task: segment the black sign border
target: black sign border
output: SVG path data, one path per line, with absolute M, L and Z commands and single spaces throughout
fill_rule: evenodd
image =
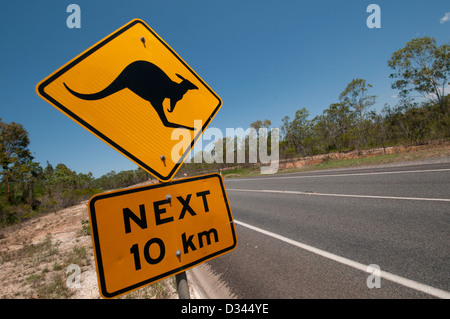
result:
M 114 298 L 141 287 L 186 270 L 213 258 L 217 256 L 233 250 L 237 245 L 237 238 L 233 219 L 228 199 L 223 182 L 222 175 L 215 173 L 206 175 L 199 176 L 171 181 L 167 183 L 160 183 L 136 188 L 132 188 L 114 192 L 101 194 L 93 196 L 89 202 L 89 214 L 91 226 L 91 231 L 94 248 L 100 292 L 103 297 L 108 298 Z M 228 217 L 230 222 L 230 226 L 233 238 L 233 244 L 230 246 L 219 251 L 215 252 L 189 264 L 168 271 L 162 274 L 153 277 L 113 292 L 108 292 L 106 288 L 106 282 L 103 268 L 102 255 L 100 247 L 100 241 L 97 226 L 97 221 L 95 207 L 95 203 L 100 200 L 123 195 L 130 194 L 153 189 L 196 181 L 211 178 L 218 178 L 222 190 L 222 194 L 226 205 Z
M 212 90 L 183 60 L 177 53 L 173 50 L 143 21 L 139 19 L 135 19 L 130 22 L 107 37 L 67 64 L 62 68 L 40 83 L 37 88 L 38 94 L 55 106 L 68 116 L 73 119 L 92 133 L 133 161 L 145 170 L 163 182 L 171 180 L 187 156 L 193 148 L 195 143 L 203 133 L 222 105 L 222 101 L 220 97 L 212 91 Z M 173 54 L 192 74 L 199 81 L 203 84 L 218 101 L 218 104 L 203 125 L 201 131 L 195 136 L 190 145 L 190 148 L 187 148 L 182 156 L 171 171 L 165 176 L 156 171 L 148 165 L 129 152 L 124 148 L 105 135 L 90 124 L 78 116 L 65 106 L 45 92 L 45 88 L 52 82 L 69 70 L 96 51 L 132 27 L 137 24 L 141 24 Z

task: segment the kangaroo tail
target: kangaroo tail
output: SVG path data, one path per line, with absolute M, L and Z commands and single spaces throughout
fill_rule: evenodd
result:
M 67 90 L 72 94 L 77 97 L 81 99 L 88 100 L 98 100 L 104 98 L 125 88 L 120 78 L 121 77 L 117 77 L 111 84 L 101 91 L 96 93 L 88 94 L 79 93 L 69 88 L 66 84 L 67 83 L 63 83 Z

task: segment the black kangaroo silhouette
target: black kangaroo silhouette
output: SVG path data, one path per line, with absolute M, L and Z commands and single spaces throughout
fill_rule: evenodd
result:
M 164 126 L 174 128 L 182 128 L 193 130 L 195 128 L 169 122 L 164 112 L 163 102 L 166 98 L 170 98 L 170 108 L 167 112 L 173 112 L 177 102 L 182 99 L 185 93 L 189 90 L 194 90 L 199 88 L 177 73 L 176 75 L 183 81 L 179 83 L 172 81 L 159 67 L 152 63 L 147 61 L 136 61 L 129 64 L 117 77 L 113 82 L 100 92 L 89 94 L 84 94 L 76 92 L 71 89 L 64 82 L 63 84 L 69 92 L 80 99 L 89 100 L 97 100 L 102 99 L 123 89 L 127 88 L 143 99 L 150 102 L 152 106 L 156 111 L 160 118 Z

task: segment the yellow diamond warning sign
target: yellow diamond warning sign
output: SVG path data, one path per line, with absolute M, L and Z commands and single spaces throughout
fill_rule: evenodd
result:
M 233 219 L 222 178 L 219 174 L 212 174 L 128 189 L 96 195 L 89 201 L 89 213 L 99 286 L 101 295 L 106 298 L 116 297 L 132 290 L 186 270 L 196 265 L 231 251 L 236 247 L 237 241 Z
M 171 179 L 221 106 L 221 99 L 189 66 L 184 60 L 145 23 L 140 20 L 133 20 L 73 59 L 39 83 L 37 87 L 38 95 L 108 144 L 162 181 L 167 181 Z

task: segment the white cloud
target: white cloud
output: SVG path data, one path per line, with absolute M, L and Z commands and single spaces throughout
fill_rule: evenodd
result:
M 446 12 L 444 16 L 440 19 L 440 23 L 442 24 L 450 20 L 450 12 Z
M 439 90 L 440 94 L 444 96 L 450 94 L 450 84 L 447 83 L 444 88 L 440 87 Z M 424 95 L 424 97 L 429 100 L 432 100 L 436 101 L 437 97 L 435 93 L 431 93 Z

